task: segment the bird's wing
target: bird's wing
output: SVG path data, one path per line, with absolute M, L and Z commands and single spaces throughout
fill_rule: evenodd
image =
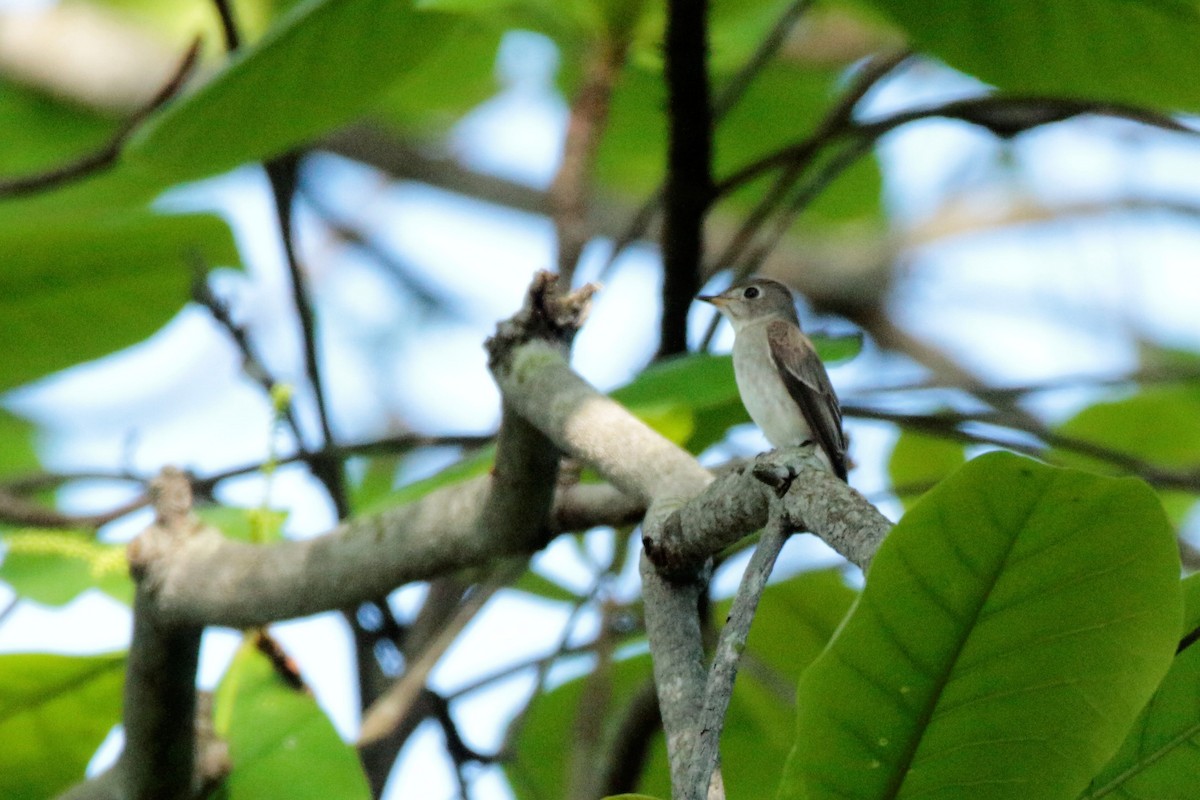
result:
M 767 324 L 767 335 L 770 354 L 783 379 L 785 385 L 804 415 L 815 439 L 828 456 L 835 472 L 841 480 L 846 480 L 846 445 L 839 404 L 825 369 L 811 343 L 794 324 L 784 320 L 775 320 Z

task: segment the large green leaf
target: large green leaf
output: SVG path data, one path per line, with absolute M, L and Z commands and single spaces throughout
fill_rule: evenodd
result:
M 1192 800 L 1200 779 L 1200 645 L 1193 644 L 1176 657 L 1165 679 L 1130 731 L 1118 753 L 1096 777 L 1082 797 L 1091 800 L 1107 797 L 1118 799 L 1152 798 L 1156 800 Z M 1200 626 L 1200 576 L 1193 576 L 1184 581 L 1185 617 L 1184 631 L 1189 632 Z
M 109 215 L 62 216 L 57 214 L 38 215 L 0 224 L 0 339 L 7 351 L 0 365 L 0 391 L 87 360 L 94 359 L 143 340 L 167 323 L 189 301 L 192 272 L 187 259 L 193 253 L 210 265 L 235 264 L 238 256 L 226 223 L 212 215 L 163 216 L 143 211 Z
M 928 51 L 954 67 L 1006 90 L 1087 97 L 1175 109 L 1200 109 L 1200 87 L 1177 76 L 1200 72 L 1200 53 L 1194 45 L 1200 37 L 1200 6 L 1190 0 L 983 0 L 855 0 L 872 5 L 906 31 L 917 48 Z
M 267 159 L 357 117 L 404 73 L 420 63 L 459 23 L 448 15 L 417 11 L 409 0 L 313 0 L 295 8 L 260 41 L 236 56 L 223 72 L 195 93 L 168 107 L 138 132 L 123 155 L 127 161 L 177 181 L 206 176 L 246 162 Z
M 495 60 L 503 31 L 499 28 L 463 23 L 454 28 L 436 50 L 387 90 L 373 109 L 374 114 L 403 133 L 428 136 L 443 134 L 467 112 L 494 94 L 498 89 L 495 73 Z
M 50 606 L 61 606 L 73 600 L 84 591 L 95 588 L 126 604 L 132 603 L 134 590 L 123 545 L 113 545 L 97 542 L 91 533 L 75 531 L 29 530 L 0 534 L 5 550 L 3 561 L 0 565 L 0 576 L 21 598 Z
M 327 716 L 306 689 L 296 689 L 286 683 L 248 637 L 236 654 L 214 697 L 214 721 L 217 733 L 228 741 L 233 768 L 218 795 L 225 800 L 324 799 L 355 800 L 371 796 L 354 749 L 342 741 Z
M 990 453 L 971 462 L 920 500 L 887 537 L 870 569 L 864 594 L 832 644 L 799 681 L 797 744 L 788 762 L 782 798 L 1020 798 L 1026 800 L 1075 797 L 1116 751 L 1128 729 L 1170 665 L 1180 629 L 1179 561 L 1175 541 L 1157 498 L 1142 482 L 1050 467 L 1006 453 Z
M 125 659 L 123 654 L 77 657 L 43 654 L 0 655 L 0 740 L 3 744 L 3 767 L 0 771 L 0 795 L 8 800 L 45 800 L 84 778 L 84 770 L 100 744 L 113 726 L 119 721 Z

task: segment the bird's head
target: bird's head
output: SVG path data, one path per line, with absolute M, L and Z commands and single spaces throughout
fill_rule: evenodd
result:
M 713 305 L 733 324 L 735 332 L 747 324 L 762 320 L 783 318 L 798 323 L 793 297 L 789 289 L 781 283 L 767 278 L 755 278 L 746 282 L 738 284 L 715 296 L 699 296 L 698 299 Z

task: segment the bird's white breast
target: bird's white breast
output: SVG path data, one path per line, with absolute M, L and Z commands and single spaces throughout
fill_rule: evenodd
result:
M 765 327 L 770 320 L 746 324 L 736 335 L 732 353 L 736 382 L 742 399 L 748 413 L 774 447 L 796 446 L 811 439 L 811 432 L 807 422 L 794 399 L 788 391 L 771 357 Z

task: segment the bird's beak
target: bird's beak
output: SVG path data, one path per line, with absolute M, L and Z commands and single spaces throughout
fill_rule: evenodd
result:
M 699 295 L 696 299 L 711 304 L 719 308 L 727 302 L 723 296 L 719 295 L 712 296 L 710 295 Z

